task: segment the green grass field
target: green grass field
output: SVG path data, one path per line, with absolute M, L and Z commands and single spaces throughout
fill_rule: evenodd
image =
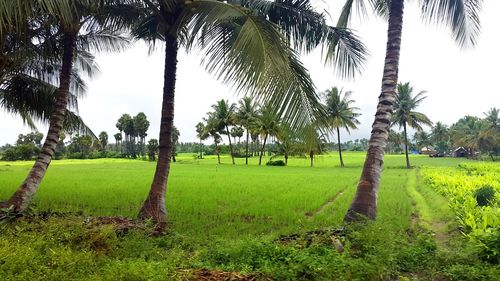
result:
M 118 234 L 107 226 L 88 225 L 84 223 L 86 216 L 123 216 L 134 218 L 149 189 L 155 165 L 151 162 L 115 159 L 53 161 L 36 197 L 34 213 L 60 212 L 69 214 L 41 219 L 27 218 L 2 227 L 0 235 L 0 275 L 7 280 L 57 280 L 62 277 L 68 280 L 172 280 L 189 278 L 191 271 L 203 268 L 272 278 L 278 280 L 395 280 L 432 280 L 437 277 L 446 279 L 496 276 L 499 267 L 462 261 L 475 255 L 453 230 L 453 216 L 447 208 L 445 198 L 435 193 L 420 180 L 419 169 L 404 170 L 404 155 L 387 155 L 379 195 L 379 212 L 377 221 L 361 229 L 349 231 L 344 243 L 345 253 L 337 253 L 330 240 L 316 237 L 304 245 L 300 239 L 290 244 L 275 243 L 277 237 L 315 230 L 342 227 L 342 219 L 354 194 L 365 153 L 345 153 L 346 168 L 339 168 L 337 154 L 318 156 L 312 169 L 308 159 L 292 158 L 288 167 L 256 166 L 258 159 L 253 158 L 249 166 L 244 166 L 244 159 L 237 159 L 237 165 L 231 165 L 229 157 L 222 157 L 223 165 L 217 165 L 215 156 L 197 161 L 191 154 L 179 155 L 177 163 L 172 164 L 167 193 L 169 232 L 164 238 L 147 237 L 147 231 L 134 230 L 124 235 Z M 31 166 L 32 162 L 0 162 L 0 201 L 8 198 L 21 182 Z M 411 156 L 412 166 L 455 167 L 465 159 Z M 456 241 L 465 250 L 458 256 L 450 255 L 444 240 Z M 470 275 L 471 268 L 482 274 Z

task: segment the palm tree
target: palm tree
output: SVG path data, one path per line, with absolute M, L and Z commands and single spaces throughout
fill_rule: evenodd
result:
M 220 133 L 226 134 L 228 138 L 231 157 L 233 166 L 235 164 L 234 155 L 229 127 L 229 126 L 234 124 L 236 105 L 233 103 L 230 104 L 227 100 L 222 99 L 212 106 L 213 110 L 213 116 L 217 121 L 219 123 L 218 127 L 221 128 Z
M 404 141 L 404 137 L 403 137 L 402 133 L 399 133 L 391 129 L 389 130 L 388 139 L 388 152 L 391 153 L 397 153 L 401 152 L 401 145 Z
M 174 126 L 173 125 L 172 132 L 172 161 L 175 162 L 176 162 L 176 149 L 180 135 L 180 133 L 178 129 Z
M 309 155 L 310 162 L 310 166 L 313 167 L 314 165 L 314 156 L 323 153 L 325 150 L 325 146 L 326 142 L 325 135 L 321 131 L 317 124 L 312 124 L 303 128 L 300 133 L 301 137 L 303 153 L 304 152 Z
M 413 87 L 408 83 L 398 83 L 396 98 L 394 108 L 395 106 L 395 111 L 392 116 L 392 125 L 396 124 L 403 128 L 405 149 L 406 163 L 407 168 L 410 169 L 410 163 L 408 153 L 408 148 L 407 125 L 419 131 L 423 131 L 422 124 L 432 126 L 432 123 L 426 115 L 422 113 L 414 111 L 426 97 L 423 95 L 427 92 L 421 91 L 413 97 Z
M 115 144 L 117 147 L 120 146 L 120 150 L 121 152 L 121 147 L 120 143 L 122 139 L 122 134 L 120 133 L 116 133 L 115 135 L 114 133 Z M 118 149 L 117 150 L 118 152 Z
M 270 102 L 286 116 L 288 121 L 297 126 L 310 120 L 302 117 L 302 112 L 321 112 L 311 79 L 306 70 L 299 61 L 296 52 L 288 46 L 290 42 L 300 51 L 310 51 L 320 44 L 328 50 L 326 57 L 328 61 L 340 66 L 339 72 L 350 77 L 362 66 L 366 52 L 363 44 L 347 29 L 327 26 L 324 15 L 314 11 L 308 0 L 303 0 L 301 5 L 286 1 L 227 1 L 205 0 L 192 1 L 182 0 L 149 0 L 143 2 L 146 13 L 133 32 L 134 36 L 151 42 L 153 47 L 158 39 L 165 42 L 165 62 L 162 113 L 160 125 L 159 154 L 155 174 L 148 197 L 144 202 L 139 214 L 139 218 L 146 219 L 151 218 L 157 225 L 159 230 L 163 231 L 166 224 L 165 196 L 171 155 L 171 137 L 174 115 L 175 84 L 177 71 L 178 51 L 181 46 L 191 49 L 197 46 L 204 51 L 206 69 L 227 84 L 231 84 L 239 92 L 245 92 Z
M 424 131 L 418 131 L 414 133 L 413 140 L 416 144 L 419 149 L 430 146 L 432 143 L 430 134 Z M 438 125 L 436 124 L 441 123 L 439 122 L 435 124 Z
M 403 23 L 404 0 L 368 0 L 378 14 L 383 15 L 388 19 L 387 41 L 381 92 L 373 125 L 366 159 L 358 185 L 356 194 L 344 218 L 345 221 L 355 221 L 367 217 L 375 220 L 377 212 L 377 197 L 382 169 L 384 152 L 387 142 L 388 132 L 391 123 L 393 107 L 395 102 L 398 79 L 401 39 Z M 445 23 L 452 28 L 453 39 L 461 46 L 474 45 L 480 30 L 479 11 L 482 5 L 482 0 L 473 1 L 467 0 L 428 0 L 420 2 L 423 16 L 431 21 Z M 347 0 L 338 22 L 337 27 L 346 27 L 348 23 L 355 2 L 359 4 L 357 8 L 363 8 L 365 1 L 357 1 Z
M 483 129 L 485 124 L 481 122 L 480 118 L 473 116 L 465 116 L 452 125 L 449 130 L 454 146 L 461 146 L 469 150 L 469 156 L 474 157 L 474 151 L 478 150 L 478 145 L 480 134 Z
M 437 122 L 432 129 L 432 133 L 431 138 L 432 141 L 435 145 L 438 151 L 439 152 L 443 153 L 447 151 L 449 146 L 449 138 L 450 140 L 449 131 L 447 127 L 447 126 L 440 122 Z
M 351 129 L 356 129 L 360 123 L 357 119 L 361 114 L 354 112 L 360 109 L 359 108 L 350 106 L 355 101 L 349 99 L 351 95 L 350 91 L 346 92 L 342 98 L 342 90 L 339 91 L 335 86 L 330 89 L 325 91 L 324 94 L 326 98 L 326 109 L 328 117 L 328 124 L 336 129 L 338 140 L 338 145 L 339 155 L 341 167 L 344 167 L 344 164 L 342 156 L 341 144 L 340 131 L 340 127 L 344 128 L 349 134 Z
M 261 165 L 265 147 L 268 137 L 276 135 L 279 129 L 280 120 L 273 107 L 271 104 L 265 104 L 262 108 L 258 117 L 258 126 L 260 134 L 264 136 L 262 146 L 259 157 L 259 166 Z
M 245 164 L 248 165 L 249 147 L 249 137 L 251 128 L 255 125 L 257 118 L 258 114 L 258 110 L 257 105 L 253 102 L 252 98 L 247 96 L 243 98 L 239 101 L 239 105 L 238 110 L 236 114 L 236 121 L 244 127 L 246 131 L 245 158 Z
M 44 19 L 51 28 L 51 35 L 60 45 L 60 49 L 54 50 L 60 53 L 61 68 L 59 72 L 59 87 L 56 93 L 56 99 L 50 121 L 47 136 L 36 161 L 25 180 L 18 189 L 4 205 L 13 209 L 14 212 L 24 212 L 31 202 L 39 186 L 54 155 L 62 129 L 69 99 L 70 86 L 74 70 L 75 50 L 87 50 L 91 49 L 102 50 L 118 50 L 123 46 L 123 42 L 117 39 L 121 37 L 109 32 L 111 27 L 116 28 L 121 27 L 123 22 L 112 18 L 109 12 L 112 8 L 104 2 L 87 0 L 73 1 L 60 1 L 56 2 L 43 0 L 30 2 L 8 1 L 13 3 L 8 4 L 14 13 L 15 23 L 31 21 L 39 18 Z M 4 30 L 4 24 L 13 18 L 7 20 L 1 19 L 0 30 Z
M 484 113 L 485 117 L 483 121 L 485 124 L 483 130 L 480 132 L 478 140 L 478 148 L 483 152 L 488 152 L 492 160 L 495 161 L 495 156 L 499 154 L 500 150 L 500 125 L 499 110 L 495 108 L 491 108 L 488 112 Z
M 206 121 L 206 125 L 204 126 L 205 130 L 202 136 L 205 139 L 209 137 L 212 137 L 214 141 L 215 149 L 215 153 L 217 154 L 218 164 L 221 164 L 220 157 L 220 153 L 219 149 L 217 145 L 223 140 L 219 134 L 220 130 L 221 132 L 220 123 L 214 115 L 213 113 L 208 113 L 208 118 L 203 119 Z
M 286 124 L 280 124 L 278 131 L 276 135 L 278 147 L 278 153 L 283 155 L 285 160 L 285 164 L 287 167 L 289 156 L 293 153 L 295 153 L 297 149 L 298 137 L 296 133 Z
M 199 154 L 200 152 L 199 158 L 202 159 L 203 159 L 203 155 L 202 148 L 203 148 L 202 139 L 206 138 L 205 136 L 204 138 L 205 126 L 203 122 L 200 122 L 196 124 L 196 128 L 197 136 L 198 137 L 200 141 L 199 146 Z

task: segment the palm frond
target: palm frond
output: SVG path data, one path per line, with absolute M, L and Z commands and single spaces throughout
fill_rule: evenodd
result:
M 205 53 L 205 58 L 202 63 L 205 64 L 207 70 L 225 83 L 233 86 L 237 92 L 248 93 L 262 103 L 267 102 L 272 103 L 278 110 L 279 114 L 294 126 L 299 126 L 311 121 L 319 110 L 319 102 L 311 79 L 307 71 L 299 61 L 297 55 L 288 45 L 285 39 L 274 24 L 244 8 L 216 1 L 201 0 L 193 3 L 197 12 L 190 20 L 190 28 L 192 36 L 191 42 L 198 45 Z
M 444 22 L 451 28 L 453 38 L 461 47 L 474 46 L 477 42 L 477 38 L 481 28 L 479 14 L 482 8 L 483 0 L 421 0 L 421 4 L 422 16 L 430 22 Z

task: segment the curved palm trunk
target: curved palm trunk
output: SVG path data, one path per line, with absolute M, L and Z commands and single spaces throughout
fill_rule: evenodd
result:
M 69 89 L 71 81 L 71 73 L 73 62 L 76 38 L 76 34 L 72 33 L 65 33 L 63 40 L 63 49 L 62 66 L 59 78 L 60 84 L 56 94 L 55 109 L 51 117 L 48 132 L 42 148 L 35 163 L 22 184 L 7 202 L 0 204 L 3 207 L 13 207 L 13 211 L 21 213 L 25 211 L 33 199 L 53 157 L 58 143 L 69 98 Z
M 265 139 L 264 137 L 262 148 L 260 152 L 259 159 L 259 166 L 261 165 L 263 153 L 264 153 L 265 146 L 268 135 L 266 132 Z
M 407 131 L 407 127 L 405 122 L 403 126 L 404 130 L 405 145 L 405 149 L 406 163 L 407 169 L 410 169 L 410 164 L 408 152 L 408 146 Z
M 233 165 L 235 165 L 235 163 L 233 149 L 231 141 L 231 136 L 230 136 L 228 127 L 226 124 L 226 130 L 228 134 L 227 136 L 228 136 L 230 150 L 232 162 Z
M 247 128 L 246 135 L 246 144 L 245 159 L 245 164 L 248 165 L 248 161 L 249 145 L 249 133 Z
M 375 219 L 377 214 L 377 198 L 384 157 L 384 150 L 387 143 L 388 133 L 390 126 L 392 113 L 396 95 L 395 92 L 398 79 L 398 72 L 403 21 L 404 0 L 392 0 L 390 9 L 388 29 L 388 35 L 381 93 L 374 122 L 372 128 L 369 146 L 362 173 L 357 188 L 356 194 L 344 218 L 344 221 L 356 221 L 365 216 L 371 219 Z
M 341 147 L 340 136 L 340 132 L 339 127 L 335 128 L 337 129 L 338 143 L 339 156 L 340 160 L 341 167 L 344 167 L 344 163 L 343 161 Z
M 170 167 L 170 161 L 172 154 L 172 133 L 174 114 L 174 103 L 177 63 L 178 40 L 167 33 L 165 40 L 165 62 L 164 77 L 163 98 L 160 128 L 159 143 L 159 154 L 153 181 L 147 198 L 144 202 L 139 213 L 139 219 L 150 219 L 157 224 L 157 231 L 164 232 L 166 225 L 167 213 L 165 203 L 165 198 L 167 183 Z

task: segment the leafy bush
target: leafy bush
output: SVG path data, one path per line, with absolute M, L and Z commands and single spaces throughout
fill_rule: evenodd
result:
M 286 166 L 286 163 L 282 160 L 271 160 L 266 163 L 267 166 Z
M 496 202 L 500 189 L 500 183 L 497 178 L 500 171 L 500 166 L 490 163 L 483 163 L 471 164 L 467 163 L 465 164 L 460 164 L 458 169 L 440 168 L 425 168 L 423 175 L 425 180 L 438 192 L 448 198 L 451 209 L 455 212 L 458 222 L 461 226 L 465 235 L 468 237 L 481 252 L 479 256 L 483 259 L 494 263 L 500 261 L 500 233 L 498 230 L 500 227 L 500 209 L 498 204 L 490 204 Z
M 478 206 L 486 206 L 490 205 L 494 202 L 495 194 L 495 190 L 492 186 L 488 185 L 486 185 L 482 187 L 478 189 L 477 189 L 474 195 Z

